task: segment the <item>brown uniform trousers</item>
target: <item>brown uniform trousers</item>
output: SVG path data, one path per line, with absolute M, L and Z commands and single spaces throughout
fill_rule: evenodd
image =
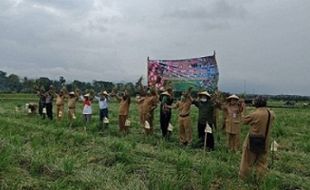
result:
M 144 115 L 142 110 L 143 108 L 144 97 L 140 97 L 142 98 L 137 99 L 137 106 L 139 114 L 139 121 L 142 128 L 144 128 Z
M 58 120 L 63 118 L 64 110 L 64 96 L 61 96 L 57 95 L 56 102 L 56 116 Z
M 237 104 L 235 105 L 227 105 L 225 109 L 226 114 L 225 115 L 226 119 L 225 120 L 225 129 L 227 134 L 228 140 L 228 148 L 233 151 L 235 151 L 239 150 L 240 146 L 240 134 L 241 116 L 241 112 L 240 108 Z
M 129 127 L 125 125 L 126 121 L 128 117 L 128 115 L 119 115 L 119 128 L 120 132 L 128 133 L 129 131 Z
M 192 132 L 191 121 L 191 117 L 189 116 L 183 117 L 179 116 L 179 138 L 180 144 L 182 144 L 186 143 L 191 144 L 192 142 Z
M 257 155 L 250 151 L 249 144 L 249 133 L 244 141 L 243 148 L 242 156 L 241 160 L 239 174 L 240 178 L 244 179 L 245 178 L 249 175 L 252 167 L 256 169 L 256 171 L 261 177 L 266 173 L 268 164 L 267 162 L 269 142 L 270 136 L 271 127 L 275 117 L 273 112 L 271 111 L 270 110 L 271 115 L 268 134 L 267 135 L 266 142 L 265 153 L 264 153 Z M 250 132 L 251 134 L 260 135 L 265 135 L 268 117 L 267 113 L 266 108 L 258 108 L 258 109 L 249 115 L 244 118 L 244 123 L 250 125 Z
M 78 101 L 78 97 L 69 97 L 68 100 L 68 118 L 70 122 L 71 123 L 73 119 L 73 115 L 74 117 L 75 115 L 76 110 L 75 110 L 77 99 Z
M 181 101 L 177 102 L 176 107 L 179 111 L 179 138 L 180 144 L 191 144 L 192 142 L 192 128 L 191 123 L 190 110 L 192 102 L 192 98 L 188 97 L 183 101 Z
M 130 98 L 128 95 L 126 99 L 122 98 L 120 99 L 119 114 L 119 128 L 120 132 L 128 133 L 129 131 L 129 126 L 127 126 L 125 125 L 126 121 L 128 118 L 130 102 Z
M 158 102 L 158 98 L 157 95 L 152 95 L 154 96 L 146 96 L 143 102 L 142 109 L 143 117 L 142 115 L 143 122 L 143 127 L 145 131 L 145 135 L 146 134 L 148 135 L 153 133 L 153 127 L 154 111 L 153 111 L 155 106 L 156 107 Z M 149 123 L 150 127 L 150 129 L 146 129 L 144 126 L 145 125 L 145 121 L 147 121 Z

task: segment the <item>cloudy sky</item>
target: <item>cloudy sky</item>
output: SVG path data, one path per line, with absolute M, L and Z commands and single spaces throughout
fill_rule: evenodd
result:
M 309 75 L 310 69 L 310 0 L 304 0 L 131 0 L 0 0 L 0 70 L 32 78 L 46 76 L 52 79 L 57 79 L 62 75 L 68 80 L 77 79 L 87 81 L 98 80 L 121 81 L 134 81 L 140 76 L 146 74 L 146 61 L 148 55 L 152 59 L 177 59 L 197 57 L 214 54 L 212 50 L 216 50 L 220 76 L 219 86 L 221 90 L 233 92 L 261 93 L 276 94 L 289 94 L 310 95 Z

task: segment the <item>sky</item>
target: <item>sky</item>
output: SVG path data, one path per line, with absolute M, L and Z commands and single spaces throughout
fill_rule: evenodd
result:
M 86 81 L 101 80 L 118 82 L 123 81 L 136 81 L 141 75 L 145 76 L 147 71 L 146 64 L 148 55 L 151 59 L 179 59 L 199 57 L 213 54 L 215 49 L 220 74 L 219 89 L 223 91 L 235 93 L 283 94 L 310 95 L 309 75 L 310 69 L 310 0 L 304 0 L 155 0 L 35 0 L 0 0 L 0 70 L 31 78 L 37 78 L 42 76 L 54 79 L 64 76 L 68 81 L 77 80 Z

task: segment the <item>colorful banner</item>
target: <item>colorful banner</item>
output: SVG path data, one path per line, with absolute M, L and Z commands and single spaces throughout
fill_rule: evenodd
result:
M 191 87 L 195 90 L 207 90 L 213 93 L 217 88 L 219 74 L 216 60 L 215 55 L 209 56 L 197 58 L 178 60 L 148 60 L 148 86 L 156 86 L 158 89 L 164 86 L 165 82 L 169 81 L 174 89 L 174 90 L 179 91 L 184 91 Z

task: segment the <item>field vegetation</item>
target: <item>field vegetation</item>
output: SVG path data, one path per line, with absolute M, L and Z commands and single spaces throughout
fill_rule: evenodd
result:
M 159 128 L 159 117 L 157 108 L 155 119 L 155 133 L 151 136 L 145 136 L 139 124 L 137 108 L 133 100 L 130 110 L 130 118 L 131 122 L 130 133 L 126 136 L 119 133 L 117 121 L 118 115 L 118 103 L 114 102 L 110 103 L 110 125 L 104 129 L 99 127 L 98 119 L 98 106 L 94 102 L 93 107 L 94 112 L 91 124 L 85 127 L 88 129 L 84 132 L 84 124 L 81 117 L 81 103 L 78 108 L 78 118 L 70 128 L 66 117 L 61 121 L 42 120 L 38 115 L 28 115 L 23 109 L 26 102 L 37 101 L 36 97 L 29 95 L 0 95 L 0 189 L 230 189 L 285 189 L 289 190 L 298 189 L 310 189 L 310 109 L 306 107 L 293 108 L 272 108 L 276 115 L 276 121 L 272 129 L 272 138 L 280 144 L 279 150 L 269 157 L 269 173 L 263 180 L 258 181 L 253 174 L 245 181 L 241 181 L 238 177 L 238 173 L 241 156 L 241 151 L 234 153 L 228 151 L 226 147 L 226 137 L 221 128 L 223 120 L 219 111 L 218 127 L 215 132 L 216 150 L 212 152 L 205 152 L 201 149 L 190 147 L 181 147 L 178 142 L 178 130 L 176 113 L 174 112 L 172 122 L 175 127 L 172 137 L 169 141 L 162 140 Z M 196 127 L 197 109 L 192 107 L 192 124 L 194 140 L 197 140 L 197 131 Z M 241 138 L 242 142 L 249 128 L 243 125 Z M 248 107 L 246 113 L 252 112 L 253 108 Z M 19 112 L 15 111 L 16 106 L 20 106 Z M 279 101 L 271 104 L 279 105 Z

